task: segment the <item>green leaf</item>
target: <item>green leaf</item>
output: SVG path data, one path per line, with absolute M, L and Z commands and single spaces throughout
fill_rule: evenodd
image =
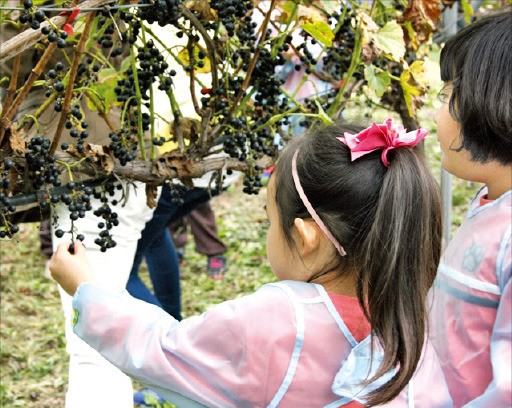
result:
M 104 107 L 106 113 L 108 113 L 111 107 L 117 103 L 117 97 L 114 90 L 120 77 L 119 73 L 113 68 L 106 68 L 98 71 L 98 81 L 90 83 L 90 88 L 92 92 L 89 93 L 90 98 L 93 98 L 97 103 L 99 105 Z M 93 102 L 88 99 L 87 103 L 90 110 L 95 111 L 97 110 Z
M 375 45 L 386 54 L 390 56 L 392 60 L 399 62 L 405 53 L 405 44 L 402 27 L 394 20 L 389 22 L 379 30 L 374 39 Z
M 388 72 L 384 71 L 380 72 L 376 72 L 374 65 L 369 65 L 365 67 L 364 74 L 368 84 L 369 89 L 374 92 L 376 96 L 381 97 L 389 86 L 391 82 L 391 78 Z
M 288 23 L 288 22 L 292 15 L 293 15 L 294 11 L 298 6 L 294 1 L 288 1 L 283 4 L 279 7 L 283 10 L 283 15 L 281 16 L 282 20 L 283 21 L 279 21 L 284 24 Z
M 122 73 L 126 72 L 132 65 L 132 61 L 131 57 L 128 57 L 124 59 L 121 64 L 120 71 L 118 72 Z
M 330 26 L 326 22 L 320 21 L 316 21 L 313 23 L 305 23 L 301 25 L 301 28 L 308 33 L 315 39 L 328 47 L 332 47 L 332 42 L 334 38 L 334 33 Z
M 465 21 L 468 25 L 471 21 L 471 17 L 474 16 L 474 12 L 472 7 L 470 3 L 466 0 L 461 0 L 461 2 L 462 8 L 464 12 Z

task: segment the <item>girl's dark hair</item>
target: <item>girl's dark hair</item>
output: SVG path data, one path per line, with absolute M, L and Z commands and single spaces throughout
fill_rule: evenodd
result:
M 452 116 L 461 124 L 462 140 L 461 148 L 469 151 L 473 160 L 484 163 L 490 160 L 495 160 L 504 165 L 512 163 L 512 8 L 487 16 L 461 30 L 446 43 L 441 53 L 441 77 L 443 81 L 452 83 L 453 91 L 449 104 Z
M 399 370 L 390 381 L 369 394 L 369 405 L 382 404 L 395 398 L 410 380 L 419 362 L 426 332 L 426 297 L 435 277 L 440 256 L 442 235 L 441 204 L 438 186 L 419 151 L 407 149 L 400 149 L 389 152 L 390 166 L 386 168 L 380 160 L 381 151 L 374 152 L 351 162 L 349 147 L 335 138 L 347 132 L 354 134 L 363 130 L 352 126 L 335 124 L 291 140 L 283 150 L 277 162 L 275 171 L 276 199 L 284 236 L 293 249 L 292 229 L 295 218 L 311 218 L 300 198 L 293 182 L 291 163 L 294 152 L 300 148 L 297 160 L 297 170 L 302 187 L 311 204 L 327 227 L 346 251 L 347 255 L 333 260 L 342 274 L 353 271 L 357 274 L 357 297 L 372 327 L 372 335 L 377 336 L 383 347 L 385 358 L 375 378 L 394 368 Z

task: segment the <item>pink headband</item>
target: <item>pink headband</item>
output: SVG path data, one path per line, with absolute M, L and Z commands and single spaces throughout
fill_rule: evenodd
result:
M 300 183 L 300 182 L 297 170 L 297 158 L 299 150 L 298 148 L 294 153 L 292 160 L 292 174 L 295 186 L 298 193 L 304 205 L 313 219 L 322 231 L 328 238 L 333 244 L 342 257 L 346 255 L 345 250 L 327 228 L 310 203 Z
M 413 147 L 429 134 L 427 130 L 421 128 L 407 133 L 402 125 L 393 125 L 393 118 L 389 118 L 382 124 L 374 124 L 355 135 L 344 132 L 344 137 L 338 137 L 336 138 L 348 146 L 351 152 L 351 162 L 362 156 L 377 150 L 382 149 L 381 160 L 385 167 L 389 167 L 389 162 L 387 156 L 388 151 L 403 147 Z M 310 203 L 300 183 L 297 168 L 297 158 L 299 151 L 299 147 L 294 153 L 292 160 L 292 175 L 296 189 L 304 205 L 313 219 L 322 231 L 329 238 L 342 257 L 346 255 L 346 251 L 327 228 Z
M 381 156 L 382 163 L 387 167 L 390 165 L 387 156 L 389 150 L 405 147 L 413 147 L 429 134 L 427 130 L 421 128 L 407 133 L 402 125 L 393 125 L 393 118 L 388 118 L 384 123 L 380 124 L 373 123 L 373 125 L 354 135 L 345 132 L 343 137 L 336 138 L 347 145 L 351 151 L 351 160 L 353 161 L 364 155 L 379 149 L 383 149 Z

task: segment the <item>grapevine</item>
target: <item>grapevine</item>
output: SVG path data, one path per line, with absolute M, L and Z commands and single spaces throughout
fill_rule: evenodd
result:
M 11 237 L 18 229 L 13 217 L 18 211 L 12 203 L 22 197 L 37 197 L 30 205 L 39 213 L 58 203 L 66 204 L 72 222 L 92 210 L 99 220 L 97 244 L 103 252 L 116 245 L 111 233 L 118 222 L 111 197 L 117 179 L 139 180 L 153 185 L 171 183 L 177 202 L 191 179 L 211 171 L 220 176 L 222 170 L 244 172 L 243 192 L 256 195 L 263 184 L 261 178 L 264 169 L 273 163 L 281 146 L 301 129 L 342 116 L 347 106 L 380 104 L 401 117 L 408 126 L 415 123 L 415 111 L 428 91 L 424 64 L 441 11 L 437 0 L 423 0 L 430 12 L 414 14 L 418 1 L 369 2 L 341 1 L 337 2 L 228 0 L 142 0 L 136 1 L 90 0 L 74 5 L 65 1 L 57 7 L 39 6 L 40 2 L 24 0 L 15 8 L 0 7 L 0 25 L 12 33 L 0 51 L 0 63 L 7 68 L 0 85 L 6 91 L 0 118 L 0 238 Z M 299 98 L 299 89 L 288 89 L 283 72 L 302 73 L 300 85 L 321 80 L 328 90 Z M 23 100 L 40 91 L 46 99 L 31 112 L 21 111 Z M 96 116 L 108 130 L 100 135 L 91 131 L 89 116 Z M 56 129 L 42 130 L 39 122 L 48 114 L 56 115 Z M 188 118 L 178 100 L 186 91 L 195 118 Z M 72 240 L 81 238 L 73 226 L 69 231 L 56 230 L 57 235 L 70 234 Z M 92 196 L 101 200 L 103 206 L 93 209 L 89 203 Z M 35 60 L 35 67 L 26 68 L 26 52 Z M 165 134 L 157 132 L 163 123 L 170 131 Z M 360 94 L 371 94 L 362 102 L 357 101 Z M 429 24 L 432 32 L 418 32 Z M 161 153 L 167 144 L 175 147 Z M 160 108 L 164 99 L 168 110 Z

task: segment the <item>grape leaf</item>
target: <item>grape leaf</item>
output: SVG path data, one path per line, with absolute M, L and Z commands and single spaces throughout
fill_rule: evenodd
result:
M 99 106 L 103 106 L 105 110 L 105 114 L 109 112 L 111 107 L 117 103 L 117 96 L 114 90 L 120 77 L 119 73 L 113 68 L 106 68 L 98 71 L 98 78 L 97 82 L 92 82 L 89 88 L 93 91 L 89 93 L 89 97 L 94 99 Z M 95 111 L 97 110 L 95 105 L 89 98 L 87 102 L 89 110 Z
M 399 62 L 405 53 L 405 42 L 402 27 L 394 20 L 389 22 L 383 27 L 379 31 L 374 38 L 375 45 L 387 55 L 391 56 L 392 60 Z
M 381 97 L 384 93 L 391 82 L 391 79 L 388 72 L 376 72 L 374 65 L 369 65 L 365 67 L 364 74 L 368 84 L 369 89 L 374 92 L 376 96 Z
M 211 66 L 209 58 L 206 55 L 203 59 L 199 58 L 199 53 L 202 49 L 196 44 L 193 51 L 194 53 L 194 58 L 196 63 L 193 70 L 197 73 L 207 73 L 211 72 Z M 187 48 L 184 48 L 178 53 L 178 57 L 184 65 L 190 65 L 190 57 Z M 197 66 L 197 61 L 203 61 L 205 66 L 201 67 Z
M 334 38 L 334 33 L 330 26 L 326 22 L 320 21 L 316 21 L 313 23 L 305 23 L 301 25 L 301 28 L 308 33 L 315 39 L 328 47 L 332 47 L 332 42 Z
M 414 97 L 421 95 L 424 91 L 423 87 L 416 81 L 416 77 L 420 80 L 424 79 L 422 76 L 421 71 L 423 68 L 423 61 L 415 61 L 411 66 L 403 71 L 400 77 L 400 85 L 401 85 L 405 101 L 410 115 L 413 116 L 416 110 L 416 106 L 414 102 Z
M 297 8 L 297 4 L 296 4 L 292 1 L 288 1 L 279 6 L 281 10 L 278 21 L 282 24 L 288 24 L 290 19 L 294 12 L 294 9 Z

